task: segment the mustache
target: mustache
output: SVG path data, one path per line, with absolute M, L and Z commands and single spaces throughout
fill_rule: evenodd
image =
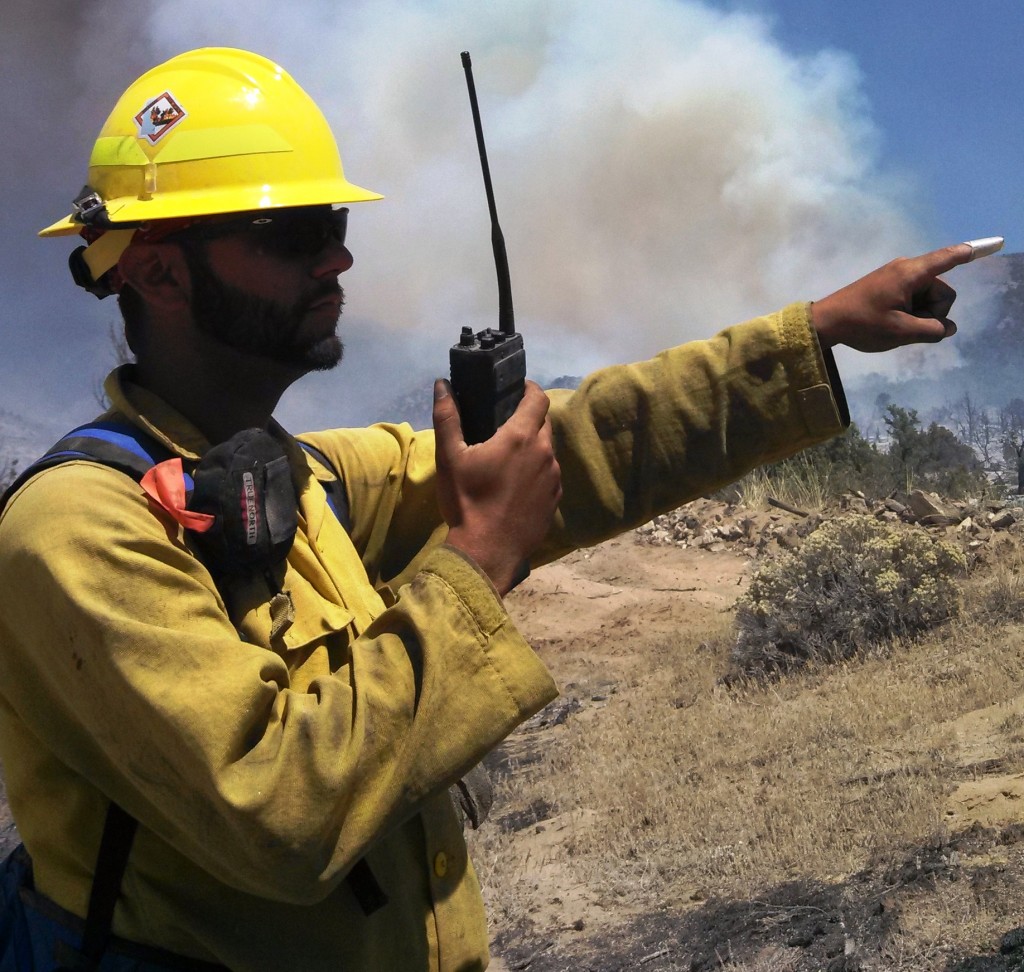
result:
M 342 307 L 345 302 L 345 297 L 344 290 L 337 279 L 332 280 L 326 280 L 316 286 L 310 294 L 307 300 L 307 306 L 329 297 L 337 297 Z

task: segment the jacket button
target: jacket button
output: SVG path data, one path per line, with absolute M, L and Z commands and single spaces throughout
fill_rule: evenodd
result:
M 445 877 L 448 867 L 448 862 L 446 854 L 443 852 L 438 852 L 434 859 L 433 865 L 435 876 L 439 878 Z

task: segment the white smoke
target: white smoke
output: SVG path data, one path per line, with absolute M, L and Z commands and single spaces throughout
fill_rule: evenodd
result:
M 320 102 L 338 137 L 349 178 L 386 194 L 385 201 L 355 207 L 349 222 L 356 267 L 344 279 L 348 300 L 343 326 L 387 336 L 403 377 L 374 373 L 354 360 L 314 382 L 315 400 L 298 392 L 287 401 L 297 424 L 317 423 L 316 408 L 355 381 L 361 397 L 409 388 L 413 360 L 426 376 L 447 371 L 447 348 L 465 323 L 481 328 L 496 321 L 496 290 L 485 201 L 459 52 L 471 51 L 499 212 L 511 262 L 514 299 L 532 373 L 580 373 L 602 361 L 634 359 L 794 300 L 817 298 L 895 255 L 927 249 L 911 214 L 919 207 L 911 185 L 880 167 L 878 138 L 853 60 L 836 50 L 799 58 L 782 49 L 758 16 L 721 12 L 697 0 L 502 0 L 373 0 L 212 3 L 202 0 L 93 0 L 84 16 L 50 42 L 45 66 L 63 65 L 77 105 L 90 105 L 89 122 L 97 125 L 131 78 L 159 60 L 195 46 L 217 45 L 246 47 L 278 60 Z M 89 139 L 75 123 L 73 143 L 66 130 L 51 134 L 63 160 L 80 158 L 83 177 Z M 44 211 L 33 212 L 34 229 L 59 216 L 82 179 L 73 175 Z M 54 362 L 53 385 L 66 380 L 62 362 Z M 68 6 L 51 2 L 49 17 L 60 18 Z M 98 328 L 96 347 L 109 340 Z

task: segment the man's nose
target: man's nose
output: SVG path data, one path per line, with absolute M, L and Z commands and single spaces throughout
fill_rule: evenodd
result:
M 354 262 L 353 256 L 346 246 L 338 242 L 332 238 L 327 242 L 318 256 L 311 270 L 311 275 L 316 278 L 328 276 L 337 276 L 351 268 Z

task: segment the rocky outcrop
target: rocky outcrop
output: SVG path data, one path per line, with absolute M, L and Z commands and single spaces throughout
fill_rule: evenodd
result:
M 713 552 L 739 548 L 750 558 L 778 550 L 793 550 L 827 518 L 849 512 L 858 512 L 888 522 L 915 524 L 933 533 L 955 541 L 976 558 L 998 534 L 1024 534 L 1024 506 L 1014 505 L 1012 501 L 977 503 L 947 501 L 935 494 L 914 490 L 904 503 L 893 498 L 869 503 L 861 493 L 846 494 L 834 505 L 822 511 L 808 512 L 769 498 L 769 510 L 756 510 L 737 504 L 703 498 L 657 518 L 635 530 L 638 542 L 654 545 L 671 545 L 702 548 Z

